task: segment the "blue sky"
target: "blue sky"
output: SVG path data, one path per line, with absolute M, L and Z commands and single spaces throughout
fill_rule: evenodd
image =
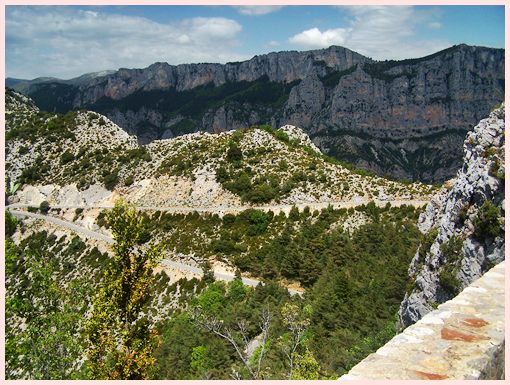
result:
M 340 45 L 375 59 L 403 59 L 423 56 L 459 43 L 504 48 L 504 6 L 182 6 L 6 6 L 6 76 L 31 79 L 40 76 L 69 78 L 89 72 L 122 68 L 143 68 L 157 61 L 165 61 L 171 64 L 198 62 L 224 62 L 250 59 L 254 55 L 283 50 L 303 50 L 325 48 L 331 45 Z

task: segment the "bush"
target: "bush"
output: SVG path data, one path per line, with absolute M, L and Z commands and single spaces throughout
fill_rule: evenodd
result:
M 126 185 L 124 186 L 130 186 L 134 183 L 134 179 L 133 175 L 128 176 L 125 180 L 124 184 Z
M 249 176 L 243 171 L 237 175 L 237 178 L 232 182 L 228 183 L 227 189 L 228 189 L 234 193 L 239 195 L 241 196 L 243 195 L 251 189 L 251 180 Z
M 50 206 L 48 202 L 46 201 L 42 201 L 39 206 L 39 211 L 43 214 L 47 214 L 49 212 Z
M 250 193 L 245 196 L 246 200 L 248 200 L 254 203 L 265 203 L 269 202 L 274 199 L 277 195 L 277 190 L 267 183 L 265 183 L 254 186 Z
M 439 282 L 442 288 L 452 297 L 456 296 L 460 291 L 461 284 L 459 280 L 456 275 L 456 270 L 449 268 L 443 268 L 439 274 Z
M 248 229 L 247 234 L 252 236 L 261 234 L 265 232 L 271 220 L 271 215 L 261 210 L 250 210 L 249 219 L 250 226 Z
M 110 190 L 110 191 L 114 189 L 118 182 L 118 170 L 114 170 L 114 171 L 108 174 L 103 178 L 103 182 L 105 186 L 106 189 Z
M 65 151 L 61 156 L 60 161 L 61 165 L 66 164 L 74 160 L 74 156 L 71 152 L 67 151 Z
M 240 149 L 236 143 L 232 142 L 231 142 L 228 149 L 226 159 L 231 163 L 238 163 L 242 160 L 243 156 L 242 150 Z
M 444 257 L 446 263 L 448 263 L 457 266 L 462 258 L 463 254 L 462 250 L 463 242 L 462 238 L 460 238 L 454 235 L 448 241 L 440 245 L 440 250 Z
M 483 241 L 488 237 L 493 239 L 502 234 L 500 221 L 501 213 L 500 209 L 494 205 L 491 201 L 485 201 L 480 208 L 476 217 L 473 222 L 475 229 L 473 235 L 475 239 L 479 241 Z
M 279 130 L 277 130 L 274 135 L 276 139 L 277 139 L 284 142 L 289 143 L 290 140 L 288 135 L 286 132 Z
M 8 237 L 12 236 L 16 230 L 17 224 L 18 226 L 18 220 L 9 212 L 11 211 L 5 211 L 5 235 Z

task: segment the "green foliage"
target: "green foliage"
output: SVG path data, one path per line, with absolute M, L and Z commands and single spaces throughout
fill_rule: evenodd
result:
M 228 149 L 226 158 L 230 163 L 237 164 L 243 159 L 243 155 L 242 151 L 239 147 L 235 142 L 231 142 L 229 145 L 229 149 Z
M 441 286 L 448 294 L 452 298 L 456 296 L 460 291 L 461 284 L 459 280 L 456 275 L 457 271 L 456 269 L 452 269 L 449 267 L 445 267 L 440 270 L 439 276 L 439 282 Z
M 420 234 L 415 225 L 419 212 L 411 206 L 398 207 L 367 205 L 350 211 L 327 208 L 313 214 L 308 211 L 302 214 L 295 208 L 288 217 L 250 209 L 236 215 L 226 215 L 220 220 L 207 215 L 201 216 L 163 215 L 154 227 L 174 232 L 167 241 L 177 251 L 224 259 L 234 263 L 240 270 L 267 279 L 265 285 L 253 289 L 243 286 L 239 280 L 230 283 L 214 282 L 193 303 L 201 305 L 211 317 L 223 320 L 223 325 L 230 325 L 237 334 L 236 321 L 247 320 L 249 340 L 260 334 L 258 316 L 265 300 L 278 305 L 272 309 L 273 318 L 269 343 L 265 352 L 261 372 L 262 378 L 289 378 L 289 361 L 285 353 L 293 340 L 287 319 L 293 319 L 294 331 L 298 330 L 299 322 L 304 322 L 305 330 L 299 337 L 298 353 L 300 357 L 306 357 L 306 347 L 320 366 L 318 377 L 340 375 L 390 339 L 395 332 L 395 315 L 406 290 L 408 266 L 418 246 Z M 172 343 L 180 347 L 166 347 L 174 352 L 159 360 L 170 360 L 176 368 L 165 368 L 167 375 L 159 374 L 157 378 L 229 378 L 232 366 L 236 368 L 244 379 L 250 377 L 232 346 L 211 333 L 182 324 L 173 332 Z M 219 346 L 223 346 L 225 354 L 206 375 L 191 374 L 190 359 L 193 347 L 205 346 L 210 355 Z M 305 299 L 293 298 L 293 307 L 266 297 L 275 287 L 274 281 L 299 281 L 306 289 Z M 364 213 L 369 222 L 347 233 L 342 231 L 344 220 L 355 212 Z M 208 244 L 185 234 L 204 234 L 207 230 L 212 243 Z M 250 364 L 257 362 L 256 353 Z
M 33 184 L 38 181 L 45 177 L 49 172 L 50 168 L 43 160 L 40 155 L 36 160 L 33 165 L 28 167 L 23 170 L 19 179 L 19 183 L 23 185 L 24 184 Z
M 292 374 L 292 380 L 319 380 L 320 366 L 314 356 L 307 348 L 303 354 L 294 353 L 294 362 L 295 368 Z
M 60 162 L 63 165 L 71 162 L 75 159 L 73 154 L 67 150 L 61 155 Z
M 327 87 L 333 87 L 337 85 L 342 77 L 346 76 L 352 73 L 357 69 L 358 65 L 356 63 L 355 65 L 350 67 L 345 70 L 341 71 L 332 71 L 323 77 L 320 78 L 323 84 Z
M 15 232 L 18 225 L 18 220 L 9 212 L 11 211 L 6 210 L 5 213 L 5 233 L 6 237 L 8 237 L 12 236 Z
M 440 248 L 443 258 L 443 264 L 439 273 L 439 281 L 440 285 L 450 298 L 452 298 L 460 292 L 461 286 L 460 280 L 457 277 L 460 268 L 463 255 L 462 249 L 463 241 L 462 239 L 454 235 L 445 243 L 441 244 Z
M 465 204 L 459 211 L 458 216 L 458 222 L 459 226 L 463 226 L 464 225 L 466 220 L 468 217 L 468 213 L 470 206 L 469 204 Z
M 188 119 L 184 119 L 176 123 L 169 127 L 169 128 L 175 136 L 193 133 L 194 132 L 197 125 L 193 120 Z
M 73 279 L 63 286 L 60 277 L 59 260 L 49 250 L 55 243 L 55 238 L 44 233 L 37 233 L 27 237 L 20 246 L 16 246 L 10 241 L 6 241 L 6 344 L 5 348 L 6 360 L 6 379 L 47 379 L 59 380 L 76 378 L 76 374 L 80 366 L 80 360 L 84 353 L 83 342 L 80 334 L 89 300 L 90 290 L 86 281 L 82 279 Z M 25 324 L 23 328 L 15 327 L 18 319 L 23 319 Z
M 288 134 L 285 132 L 281 130 L 276 130 L 274 134 L 275 138 L 279 140 L 284 142 L 289 143 L 290 140 Z
M 118 173 L 118 169 L 116 169 L 111 172 L 107 172 L 106 174 L 103 178 L 103 182 L 105 186 L 105 188 L 111 191 L 114 189 L 117 184 L 119 180 Z
M 502 234 L 501 223 L 501 211 L 492 201 L 486 200 L 482 205 L 479 210 L 477 215 L 473 221 L 475 229 L 473 234 L 474 238 L 479 241 L 483 241 L 488 238 L 492 238 L 493 239 Z
M 462 248 L 463 242 L 462 238 L 460 238 L 454 235 L 455 236 L 451 236 L 449 240 L 440 246 L 440 250 L 446 262 L 457 265 L 463 257 Z
M 50 206 L 48 202 L 46 201 L 42 201 L 39 206 L 39 210 L 41 213 L 42 214 L 47 214 L 49 212 L 50 208 Z
M 438 227 L 433 227 L 426 233 L 422 235 L 421 243 L 419 247 L 418 254 L 419 252 L 419 260 L 420 264 L 425 262 L 426 254 L 429 252 L 430 248 L 436 239 L 439 231 Z
M 142 247 L 137 246 L 143 230 L 143 219 L 136 214 L 136 210 L 119 201 L 112 210 L 107 213 L 107 218 L 115 243 L 113 247 L 114 257 L 104 274 L 102 285 L 94 300 L 92 314 L 87 324 L 86 333 L 89 345 L 88 354 L 88 364 L 92 377 L 96 379 L 143 379 L 148 377 L 149 371 L 155 364 L 153 353 L 158 341 L 156 331 L 148 328 L 145 321 L 140 317 L 140 312 L 149 299 L 148 288 L 154 283 L 153 268 L 159 263 L 161 256 L 161 247 L 153 245 Z
M 120 100 L 116 100 L 106 97 L 101 98 L 88 108 L 104 113 L 117 109 L 123 111 L 138 111 L 142 106 L 160 112 L 166 119 L 178 116 L 184 116 L 186 120 L 177 123 L 177 127 L 170 128 L 182 133 L 191 129 L 191 122 L 201 121 L 204 114 L 209 110 L 218 108 L 226 105 L 238 111 L 241 115 L 243 111 L 242 103 L 250 103 L 255 109 L 282 108 L 287 99 L 290 89 L 300 82 L 297 81 L 286 84 L 271 82 L 266 75 L 253 81 L 228 82 L 217 86 L 211 83 L 188 90 L 178 91 L 174 88 L 162 90 L 142 91 L 137 91 Z
M 212 355 L 208 351 L 207 347 L 201 345 L 193 348 L 191 355 L 191 364 L 190 362 L 191 373 L 194 378 L 207 379 L 209 373 L 213 367 L 213 363 L 210 357 Z
M 374 77 L 387 81 L 393 80 L 398 75 L 389 75 L 385 72 L 397 66 L 401 66 L 401 67 L 414 65 L 424 61 L 430 60 L 436 57 L 444 55 L 455 51 L 459 49 L 458 45 L 453 46 L 442 50 L 430 55 L 419 58 L 412 59 L 396 60 L 388 60 L 370 63 L 364 63 L 363 70 Z

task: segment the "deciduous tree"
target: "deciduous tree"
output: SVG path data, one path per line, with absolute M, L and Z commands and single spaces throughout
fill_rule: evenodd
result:
M 150 370 L 155 365 L 154 351 L 158 342 L 156 330 L 150 330 L 140 311 L 149 298 L 149 287 L 154 282 L 153 269 L 160 261 L 162 252 L 160 247 L 153 244 L 138 245 L 144 229 L 142 217 L 138 216 L 135 209 L 120 200 L 107 215 L 107 220 L 115 241 L 113 248 L 114 257 L 105 272 L 101 287 L 94 301 L 92 314 L 86 329 L 89 344 L 88 355 L 88 364 L 92 377 L 96 379 L 144 379 L 148 377 Z

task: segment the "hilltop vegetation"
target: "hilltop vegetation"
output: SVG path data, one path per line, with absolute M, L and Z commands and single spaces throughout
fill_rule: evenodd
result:
M 309 141 L 298 139 L 307 136 L 297 128 L 276 130 L 269 126 L 259 126 L 218 134 L 198 133 L 167 140 L 155 141 L 148 145 L 142 145 L 106 118 L 96 113 L 82 111 L 70 112 L 64 115 L 28 110 L 12 102 L 8 94 L 7 114 L 6 149 L 7 175 L 10 181 L 34 185 L 54 184 L 60 186 L 75 184 L 80 191 L 97 184 L 109 190 L 122 189 L 128 195 L 139 190 L 139 182 L 149 179 L 152 190 L 143 197 L 138 197 L 137 204 L 148 205 L 157 201 L 164 203 L 172 193 L 177 182 L 182 184 L 178 189 L 181 193 L 185 185 L 191 197 L 204 182 L 195 180 L 204 174 L 208 183 L 217 190 L 218 199 L 231 203 L 242 202 L 259 204 L 273 202 L 284 203 L 349 200 L 355 197 L 389 200 L 412 196 L 416 198 L 428 196 L 432 190 L 430 186 L 417 183 L 404 184 L 373 176 L 327 157 L 309 146 Z

